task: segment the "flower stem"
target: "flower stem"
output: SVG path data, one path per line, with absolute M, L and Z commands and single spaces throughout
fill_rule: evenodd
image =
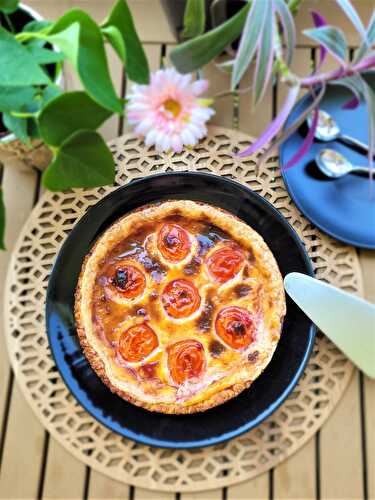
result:
M 341 67 L 337 69 L 321 74 L 315 75 L 302 79 L 300 82 L 301 87 L 310 87 L 318 84 L 327 82 L 331 80 L 335 80 L 347 76 L 351 76 L 354 74 L 362 72 L 375 66 L 375 55 L 367 58 L 352 66 L 349 66 L 345 68 Z

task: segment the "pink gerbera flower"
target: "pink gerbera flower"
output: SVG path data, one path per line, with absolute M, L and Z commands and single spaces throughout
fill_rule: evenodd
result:
M 128 97 L 127 115 L 129 123 L 135 126 L 134 132 L 145 137 L 145 144 L 149 146 L 154 145 L 157 151 L 170 151 L 181 152 L 184 145 L 193 146 L 207 134 L 206 123 L 215 112 L 207 105 L 210 101 L 198 98 L 208 87 L 208 80 L 201 80 L 191 81 L 192 75 L 181 75 L 173 67 L 155 72 L 151 76 L 150 85 L 143 85 L 133 84 L 132 92 Z

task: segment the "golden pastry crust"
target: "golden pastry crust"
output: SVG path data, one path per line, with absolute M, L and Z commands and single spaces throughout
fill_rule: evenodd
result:
M 285 313 L 285 298 L 282 278 L 275 260 L 270 250 L 260 235 L 242 221 L 224 210 L 207 204 L 186 200 L 175 200 L 142 207 L 116 221 L 97 241 L 84 261 L 75 294 L 75 316 L 78 336 L 85 355 L 95 372 L 112 391 L 127 401 L 152 411 L 175 414 L 186 414 L 204 411 L 225 402 L 249 387 L 269 363 L 278 342 Z M 130 381 L 130 374 L 122 375 L 123 365 L 119 367 L 112 350 L 98 334 L 93 315 L 97 299 L 94 292 L 98 287 L 98 278 L 110 253 L 127 238 L 140 231 L 148 224 L 158 225 L 170 217 L 176 217 L 199 224 L 204 223 L 220 229 L 247 252 L 252 263 L 249 267 L 254 270 L 254 276 L 244 277 L 246 271 L 241 271 L 240 276 L 235 278 L 232 289 L 225 285 L 212 287 L 214 291 L 221 290 L 215 306 L 217 311 L 227 305 L 241 305 L 247 308 L 256 307 L 261 310 L 259 323 L 263 329 L 255 346 L 240 353 L 231 350 L 228 344 L 224 346 L 223 360 L 218 360 L 216 354 L 211 351 L 212 340 L 217 341 L 212 323 L 209 332 L 199 331 L 197 319 L 189 320 L 184 327 L 184 320 L 180 325 L 177 320 L 172 327 L 181 338 L 185 336 L 178 333 L 180 326 L 189 332 L 187 336 L 204 341 L 205 353 L 209 364 L 221 374 L 220 370 L 224 365 L 224 375 L 216 380 L 214 375 L 210 384 L 205 378 L 202 390 L 198 390 L 191 395 L 180 397 L 177 388 L 168 387 L 168 397 L 163 395 L 163 388 L 154 394 L 142 393 L 142 385 L 147 386 L 148 382 Z M 238 296 L 235 300 L 232 291 L 250 280 L 257 292 L 251 298 Z M 155 313 L 155 318 L 151 318 L 151 326 L 160 329 L 160 325 L 168 331 L 170 319 L 160 318 L 161 306 Z M 148 277 L 146 295 L 141 305 L 147 308 L 150 299 L 148 293 L 156 286 L 152 279 Z M 200 281 L 204 273 L 202 264 L 195 278 L 200 285 L 200 291 L 205 288 Z M 229 370 L 225 375 L 225 363 L 231 364 L 235 359 L 235 369 Z M 172 265 L 172 272 L 179 276 L 182 271 L 182 266 L 176 271 Z M 207 295 L 203 300 L 205 308 L 208 303 Z M 175 391 L 177 396 L 169 395 Z M 194 245 L 191 252 L 196 252 Z

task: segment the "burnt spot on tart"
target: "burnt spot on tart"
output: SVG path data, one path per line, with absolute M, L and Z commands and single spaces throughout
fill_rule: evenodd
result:
M 198 252 L 200 256 L 204 256 L 215 244 L 224 240 L 229 239 L 229 235 L 225 232 L 216 226 L 209 224 L 203 222 L 203 226 L 196 235 L 196 238 L 198 242 Z
M 210 353 L 214 358 L 218 358 L 225 350 L 226 349 L 224 345 L 217 340 L 215 339 L 213 339 L 209 344 L 208 348 Z
M 214 307 L 210 294 L 207 294 L 206 302 L 201 315 L 200 316 L 197 320 L 197 323 L 198 329 L 204 332 L 209 332 L 213 321 Z
M 244 284 L 238 284 L 240 285 L 236 285 L 233 290 L 236 297 L 238 298 L 242 298 L 247 296 L 250 294 L 252 290 L 251 286 Z
M 248 260 L 250 264 L 254 265 L 256 262 L 256 258 L 254 253 L 252 249 L 250 247 L 247 251 L 247 260 Z
M 255 351 L 251 353 L 250 352 L 247 358 L 250 363 L 254 363 L 258 360 L 259 356 L 259 352 L 257 351 Z
M 202 263 L 202 259 L 198 256 L 194 256 L 190 262 L 184 267 L 183 271 L 185 275 L 190 276 L 198 274 L 200 270 L 200 267 Z

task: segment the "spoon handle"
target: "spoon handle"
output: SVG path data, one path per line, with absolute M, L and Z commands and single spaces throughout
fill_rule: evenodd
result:
M 345 135 L 340 135 L 339 138 L 342 142 L 346 143 L 346 144 L 355 146 L 360 149 L 361 149 L 367 153 L 368 153 L 369 149 L 368 145 L 362 142 L 351 136 Z
M 352 172 L 367 174 L 368 175 L 370 171 L 370 169 L 369 167 L 361 166 L 355 166 L 354 168 L 353 166 Z M 371 174 L 374 178 L 375 173 L 375 169 L 374 168 L 371 172 Z

